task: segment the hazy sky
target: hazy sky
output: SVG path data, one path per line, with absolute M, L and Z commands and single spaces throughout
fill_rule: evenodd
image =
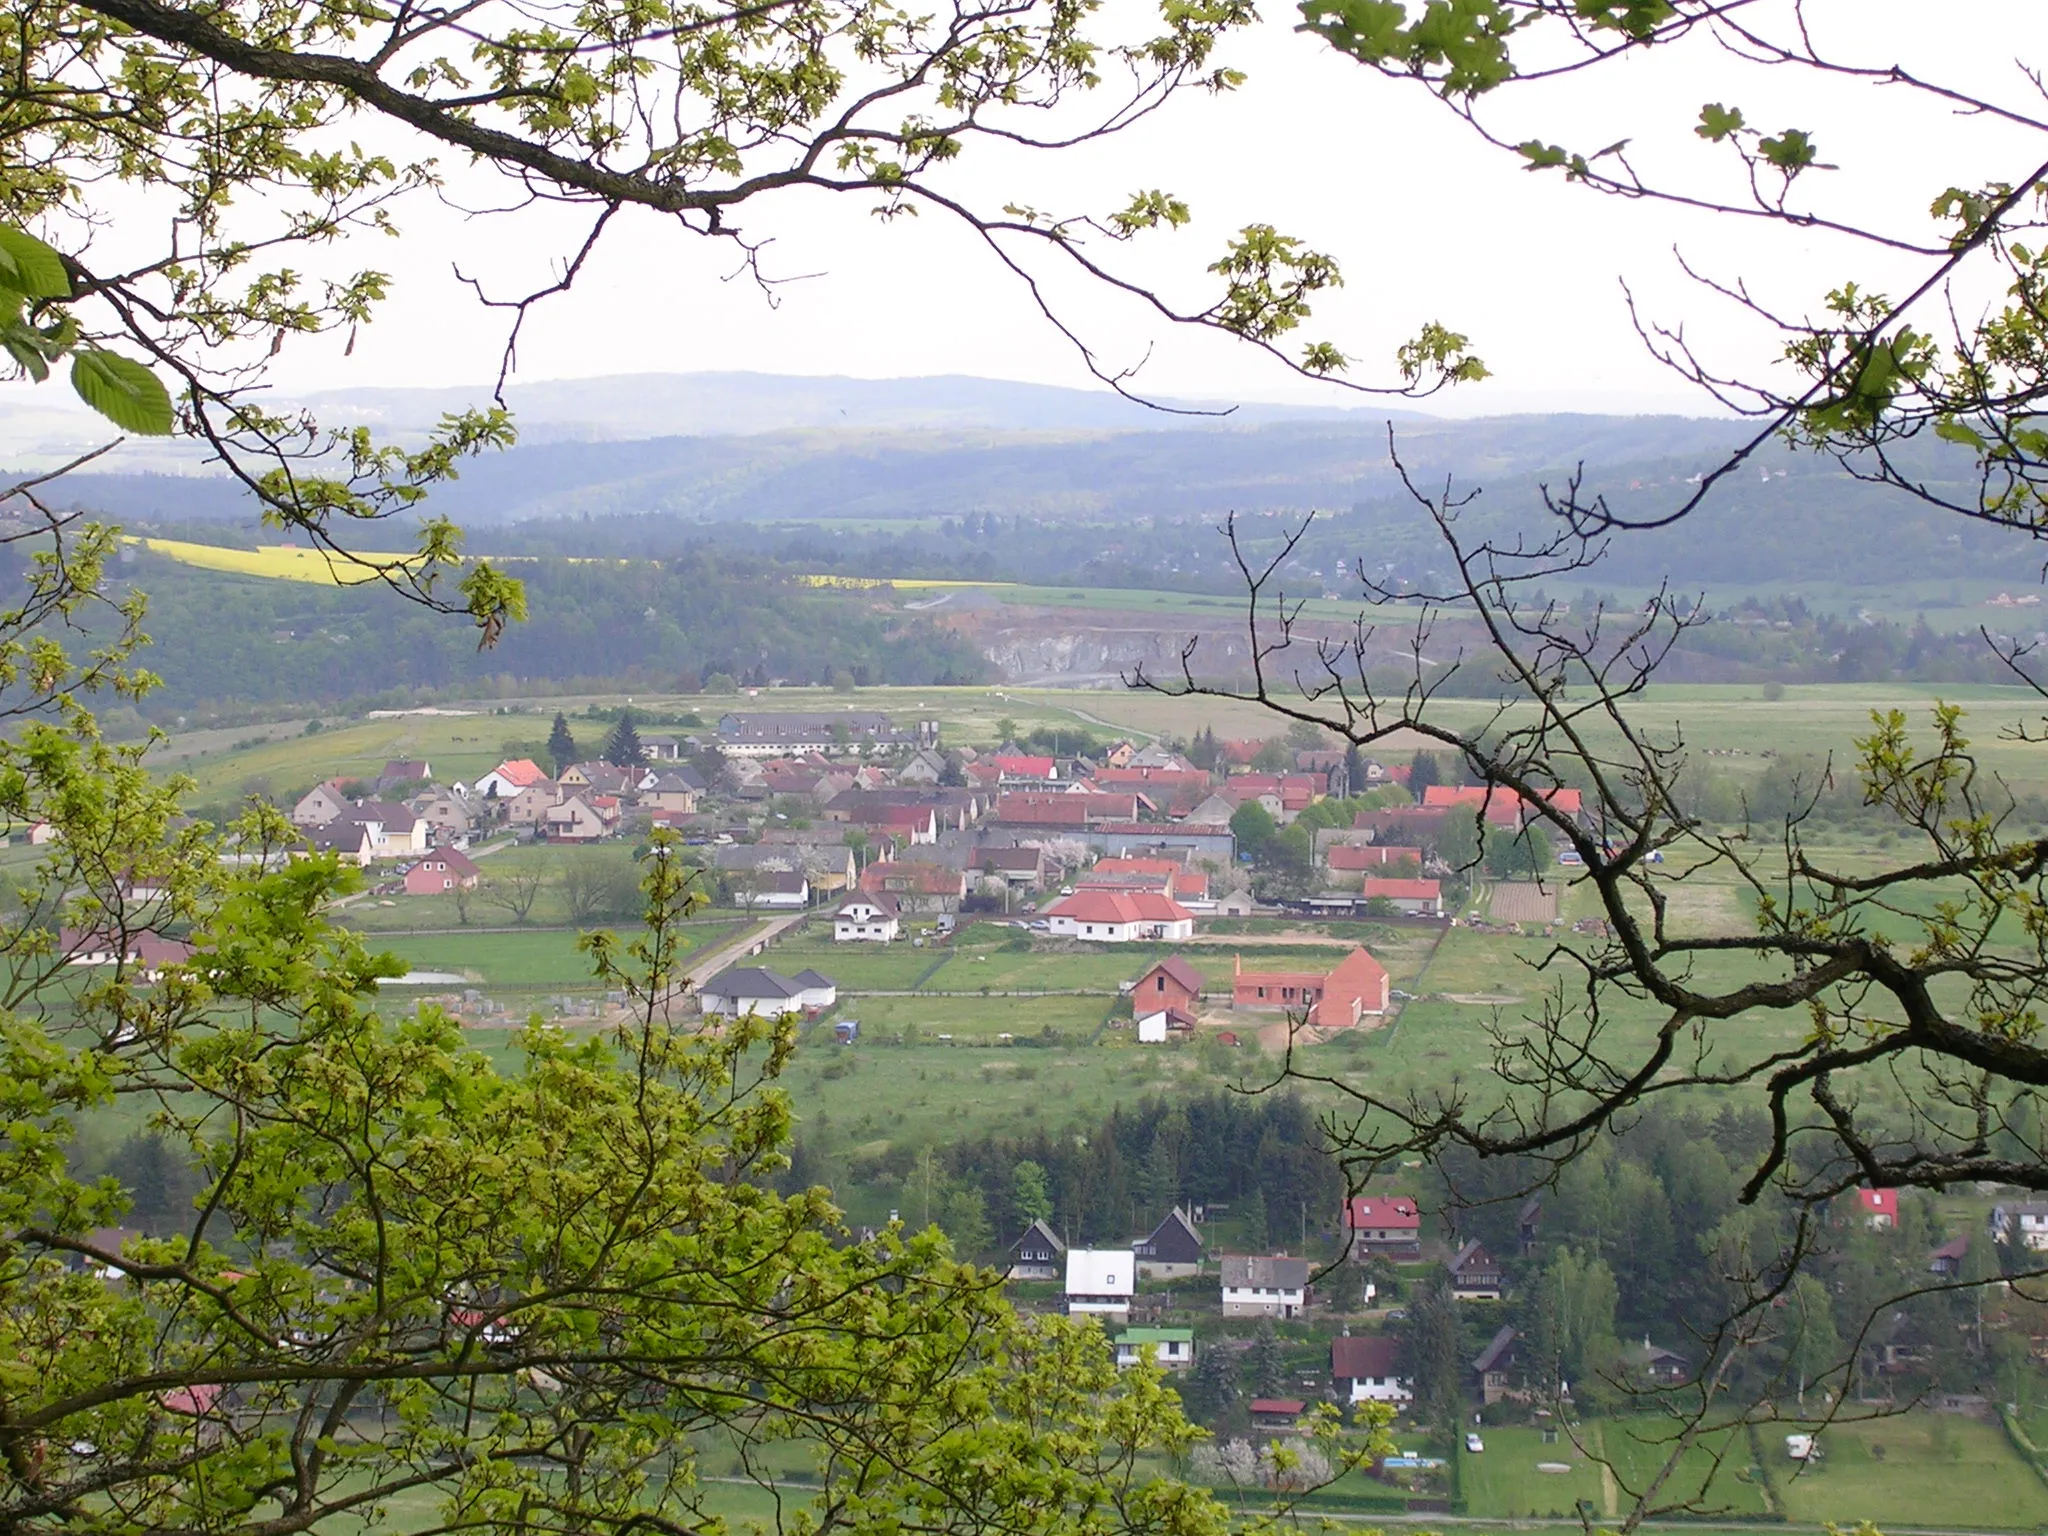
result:
M 1393 346 L 1431 318 L 1468 332 L 1498 378 L 1423 407 L 1462 413 L 1530 409 L 1711 410 L 1645 356 L 1628 323 L 1617 280 L 1625 274 L 1653 316 L 1686 320 L 1694 339 L 1754 368 L 1765 340 L 1679 276 L 1672 249 L 1798 312 L 1845 275 L 1899 282 L 1917 269 L 1834 239 L 1604 199 L 1519 168 L 1418 92 L 1388 82 L 1289 29 L 1292 8 L 1274 3 L 1270 20 L 1229 50 L 1251 81 L 1234 97 L 1188 98 L 1117 141 L 1055 156 L 970 153 L 956 184 L 991 207 L 1012 198 L 1063 210 L 1112 206 L 1137 187 L 1164 186 L 1192 200 L 1197 223 L 1118 255 L 1188 299 L 1228 233 L 1252 219 L 1271 222 L 1341 257 L 1350 281 L 1307 329 L 1361 357 L 1360 377 L 1385 379 Z M 863 200 L 808 193 L 741 213 L 751 234 L 774 236 L 766 263 L 783 274 L 819 274 L 782 287 L 776 306 L 731 273 L 735 253 L 648 217 L 626 218 L 577 289 L 531 319 L 518 364 L 523 380 L 643 371 L 731 369 L 874 376 L 961 373 L 1088 386 L 1076 357 L 972 238 L 937 214 L 882 225 Z M 1926 233 L 1925 203 L 1949 181 L 2024 174 L 2041 151 L 2019 135 L 1925 111 L 1903 111 L 1899 92 L 1859 85 L 1830 90 L 1799 74 L 1740 69 L 1704 44 L 1514 97 L 1487 110 L 1504 131 L 1590 149 L 1629 136 L 1643 162 L 1699 185 L 1726 184 L 1727 157 L 1689 133 L 1702 101 L 1738 101 L 1761 126 L 1810 126 L 1839 171 L 1815 174 L 1834 208 Z M 286 388 L 473 382 L 494 373 L 504 318 L 478 307 L 451 275 L 456 262 L 503 292 L 540 274 L 568 235 L 537 217 L 471 220 L 422 200 L 403 212 L 404 240 L 370 244 L 362 258 L 394 271 L 395 296 L 346 359 L 337 343 L 288 346 L 276 374 Z M 1818 0 L 1807 8 L 1821 36 L 1861 62 L 1910 64 L 2026 104 L 2026 86 L 2010 64 L 2016 27 L 2039 36 L 2039 0 L 1950 0 L 1934 30 L 1921 0 Z M 1114 363 L 1152 355 L 1141 380 L 1162 395 L 1347 401 L 1220 339 L 1176 335 L 1130 306 L 1067 286 L 1067 312 Z M 1108 0 L 1110 26 L 1138 0 Z

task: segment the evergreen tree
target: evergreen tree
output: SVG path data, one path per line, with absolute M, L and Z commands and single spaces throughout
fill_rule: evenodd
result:
M 1179 1172 L 1173 1146 L 1163 1132 L 1155 1132 L 1148 1148 L 1140 1182 L 1141 1197 L 1145 1205 L 1145 1220 L 1149 1223 L 1160 1219 L 1179 1202 L 1180 1190 Z
M 621 767 L 639 766 L 644 760 L 644 749 L 637 732 L 632 713 L 625 710 L 607 740 L 603 754 L 605 762 Z
M 1261 1321 L 1243 1363 L 1244 1378 L 1254 1396 L 1271 1398 L 1282 1395 L 1286 1384 L 1286 1363 L 1284 1351 L 1272 1320 L 1268 1318 Z
M 1355 742 L 1346 747 L 1344 766 L 1345 780 L 1344 791 L 1347 796 L 1356 796 L 1364 793 L 1367 786 L 1367 772 L 1365 758 Z
M 1193 1369 L 1180 1390 L 1184 1405 L 1191 1417 L 1211 1426 L 1231 1412 L 1239 1397 L 1239 1387 L 1230 1354 L 1220 1343 L 1207 1343 L 1200 1351 Z
M 1418 751 L 1412 760 L 1408 788 L 1418 804 L 1423 800 L 1425 789 L 1437 785 L 1440 781 L 1438 756 L 1432 752 Z
M 1456 1422 L 1461 1410 L 1463 1353 L 1460 1324 L 1447 1273 L 1439 1267 L 1432 1277 L 1420 1283 L 1410 1303 L 1404 1339 L 1405 1369 L 1413 1384 L 1415 1417 L 1421 1422 L 1446 1429 Z
M 558 712 L 554 719 L 547 745 L 547 749 L 557 776 L 579 760 L 579 749 L 574 736 L 563 713 Z

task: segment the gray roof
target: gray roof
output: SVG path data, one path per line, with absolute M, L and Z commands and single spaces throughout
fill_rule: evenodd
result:
M 1221 1261 L 1221 1284 L 1227 1288 L 1274 1288 L 1297 1291 L 1306 1287 L 1310 1271 L 1309 1260 L 1302 1258 L 1256 1256 L 1224 1256 Z
M 807 968 L 799 973 L 792 979 L 806 987 L 831 987 L 835 985 L 832 979 L 811 968 Z
M 1486 1348 L 1473 1362 L 1473 1370 L 1483 1374 L 1498 1368 L 1512 1353 L 1512 1348 L 1519 1336 L 1516 1329 L 1510 1325 L 1504 1325 L 1496 1333 Z
M 721 997 L 774 998 L 793 998 L 806 989 L 800 981 L 785 977 L 769 969 L 756 967 L 732 967 L 714 977 L 700 988 L 701 992 Z

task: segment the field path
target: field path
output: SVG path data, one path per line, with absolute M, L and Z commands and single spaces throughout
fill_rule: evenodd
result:
M 691 995 L 701 983 L 748 956 L 755 945 L 764 945 L 809 916 L 809 911 L 803 910 L 776 917 L 757 928 L 751 928 L 718 950 L 693 958 L 690 975 L 670 994 L 671 998 Z

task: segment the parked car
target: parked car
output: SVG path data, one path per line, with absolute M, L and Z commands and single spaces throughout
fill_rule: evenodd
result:
M 1476 1432 L 1467 1432 L 1464 1438 L 1465 1448 L 1467 1452 L 1476 1454 L 1484 1451 L 1484 1445 L 1481 1435 Z

